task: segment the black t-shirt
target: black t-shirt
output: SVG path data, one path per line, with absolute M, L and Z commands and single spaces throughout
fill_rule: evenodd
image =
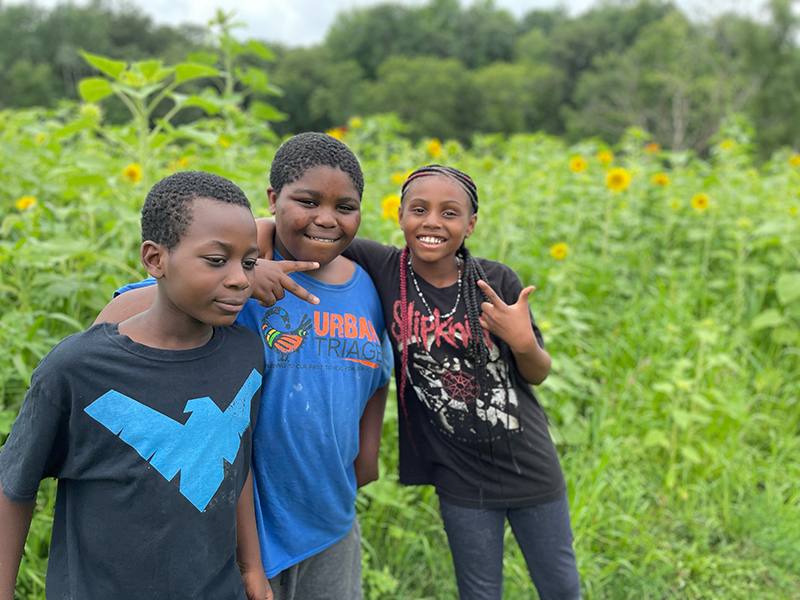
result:
M 255 423 L 264 361 L 259 335 L 241 326 L 215 328 L 212 339 L 202 347 L 177 352 L 144 346 L 119 333 L 116 324 L 102 323 L 62 341 L 43 359 L 33 374 L 31 387 L 0 457 L 0 481 L 5 495 L 15 503 L 34 500 L 41 478 L 51 477 L 59 479 L 46 585 L 47 599 L 246 599 L 236 560 L 236 505 L 249 471 L 251 451 L 251 423 Z
M 510 352 L 507 360 L 501 357 L 496 337 L 491 336 L 490 356 L 485 373 L 478 374 L 466 350 L 471 335 L 463 296 L 451 318 L 439 318 L 452 310 L 458 296 L 458 284 L 438 289 L 416 275 L 417 284 L 434 314 L 433 318 L 420 298 L 409 273 L 407 280 L 408 310 L 411 315 L 407 381 L 404 397 L 406 416 L 399 401 L 400 482 L 410 485 L 433 484 L 442 498 L 456 505 L 489 508 L 536 505 L 559 499 L 565 492 L 565 484 L 556 451 L 548 432 L 546 416 L 531 387 L 520 374 Z M 395 374 L 399 390 L 402 361 L 400 279 L 400 249 L 357 238 L 344 254 L 361 265 L 372 277 L 380 296 L 395 355 Z M 506 303 L 515 304 L 522 289 L 519 279 L 510 268 L 493 261 L 478 258 L 489 284 Z M 541 335 L 531 316 L 534 332 L 540 345 L 544 347 Z

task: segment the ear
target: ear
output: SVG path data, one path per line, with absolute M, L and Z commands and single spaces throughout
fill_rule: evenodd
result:
M 477 213 L 471 216 L 470 219 L 467 229 L 465 237 L 466 238 L 470 237 L 470 236 L 474 231 L 476 224 L 477 219 L 478 217 Z
M 164 278 L 164 264 L 168 254 L 167 249 L 163 246 L 152 241 L 144 241 L 140 249 L 142 263 L 149 275 L 157 279 Z
M 268 197 L 270 214 L 275 215 L 276 213 L 276 204 L 278 199 L 278 195 L 275 192 L 271 185 L 267 189 L 267 193 Z

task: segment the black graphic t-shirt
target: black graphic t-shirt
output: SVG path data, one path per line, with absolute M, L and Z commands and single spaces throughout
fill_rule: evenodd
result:
M 565 484 L 556 451 L 548 432 L 546 416 L 531 387 L 520 374 L 511 355 L 503 359 L 495 336 L 490 336 L 490 357 L 484 373 L 477 373 L 467 350 L 471 334 L 462 297 L 453 315 L 447 318 L 440 317 L 451 312 L 458 296 L 458 284 L 437 289 L 417 275 L 415 280 L 434 315 L 429 312 L 408 275 L 407 285 L 409 334 L 407 382 L 404 397 L 405 413 L 399 400 L 400 482 L 410 485 L 433 484 L 442 498 L 460 506 L 491 508 L 536 505 L 556 500 L 565 493 Z M 395 354 L 395 376 L 399 390 L 402 361 L 400 279 L 400 249 L 357 238 L 344 254 L 361 265 L 371 276 L 379 293 Z M 522 289 L 519 279 L 510 268 L 493 261 L 478 258 L 489 284 L 506 303 L 515 304 Z M 531 315 L 534 332 L 540 345 L 545 346 Z
M 258 335 L 242 326 L 215 328 L 212 339 L 202 347 L 179 352 L 146 347 L 119 333 L 116 324 L 102 323 L 62 341 L 44 358 L 34 372 L 31 387 L 0 456 L 0 481 L 5 495 L 15 503 L 34 500 L 41 478 L 56 477 L 58 486 L 46 584 L 47 600 L 103 598 L 140 600 L 145 598 L 242 600 L 246 598 L 236 559 L 236 506 L 250 467 L 252 425 L 255 421 L 264 366 L 263 353 Z

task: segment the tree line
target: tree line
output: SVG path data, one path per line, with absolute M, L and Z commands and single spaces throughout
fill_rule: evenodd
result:
M 275 60 L 251 59 L 284 94 L 269 101 L 289 117 L 274 126 L 279 133 L 326 129 L 346 123 L 352 116 L 394 112 L 408 125 L 408 135 L 468 140 L 473 134 L 543 131 L 576 139 L 592 136 L 614 143 L 629 126 L 641 128 L 666 149 L 706 151 L 722 121 L 734 114 L 745 114 L 754 127 L 757 144 L 765 155 L 780 146 L 800 146 L 800 55 L 796 44 L 797 18 L 792 11 L 792 0 L 769 0 L 769 20 L 759 21 L 729 13 L 708 22 L 694 22 L 667 0 L 641 0 L 637 3 L 607 4 L 573 17 L 563 9 L 533 10 L 518 18 L 489 0 L 478 0 L 465 7 L 456 0 L 431 0 L 427 5 L 409 6 L 387 3 L 340 13 L 321 43 L 311 47 L 272 45 Z M 59 5 L 49 11 L 30 5 L 0 6 L 0 107 L 53 106 L 62 98 L 77 98 L 76 83 L 91 71 L 77 54 L 79 48 L 125 61 L 156 57 L 170 64 L 210 48 L 205 29 L 194 26 L 159 26 L 131 6 L 113 7 L 102 0 L 95 0 L 87 6 Z

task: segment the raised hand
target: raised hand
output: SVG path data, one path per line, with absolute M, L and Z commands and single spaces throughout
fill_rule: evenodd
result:
M 480 321 L 482 327 L 502 339 L 511 347 L 512 351 L 526 349 L 536 342 L 529 316 L 528 299 L 531 293 L 536 289 L 533 285 L 525 288 L 521 291 L 516 303 L 512 305 L 507 305 L 485 281 L 479 280 L 478 285 L 490 301 L 481 304 L 482 315 Z
M 538 343 L 534 334 L 529 314 L 528 299 L 536 287 L 532 286 L 524 288 L 520 293 L 516 303 L 511 306 L 505 303 L 486 282 L 478 280 L 478 284 L 490 301 L 481 304 L 482 314 L 480 318 L 481 326 L 506 342 L 514 355 L 517 369 L 526 381 L 536 385 L 540 384 L 550 372 L 551 362 L 550 356 Z
M 255 269 L 256 274 L 252 296 L 263 306 L 269 307 L 284 298 L 286 291 L 312 304 L 319 304 L 319 299 L 294 281 L 288 274 L 293 272 L 313 270 L 319 268 L 319 264 L 315 262 L 297 261 L 277 261 L 258 259 Z

